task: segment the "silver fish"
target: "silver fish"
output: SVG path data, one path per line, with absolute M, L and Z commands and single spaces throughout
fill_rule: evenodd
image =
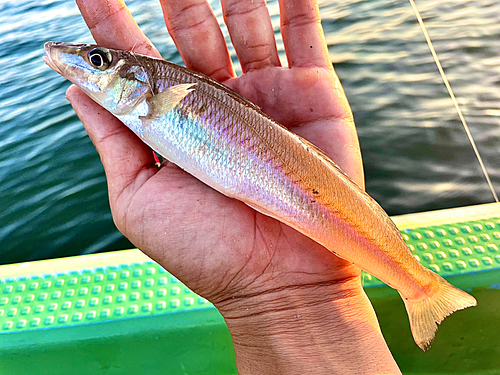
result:
M 225 86 L 208 77 L 171 63 L 126 51 L 112 50 L 101 46 L 50 42 L 45 45 L 46 54 L 45 63 L 78 86 L 92 98 L 118 118 L 156 152 L 223 194 L 242 201 L 251 207 L 288 225 L 383 281 L 398 291 L 404 300 L 415 342 L 424 350 L 433 339 L 439 323 L 447 316 L 457 310 L 476 305 L 476 300 L 417 262 L 405 244 L 399 231 L 381 207 L 351 180 L 324 152 L 271 119 L 256 106 Z

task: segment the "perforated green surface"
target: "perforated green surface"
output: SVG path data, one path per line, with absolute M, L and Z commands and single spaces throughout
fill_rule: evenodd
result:
M 118 252 L 14 265 L 0 266 L 0 374 L 94 374 L 155 373 L 182 374 L 232 374 L 236 373 L 230 337 L 222 318 L 209 302 L 193 293 L 175 278 L 139 251 L 129 250 Z M 364 276 L 365 286 L 378 314 L 384 334 L 394 355 L 405 374 L 442 374 L 446 373 L 469 374 L 500 374 L 500 348 L 499 333 L 500 295 L 500 206 L 492 204 L 470 208 L 404 216 L 394 218 L 414 256 L 425 265 L 473 294 L 478 300 L 478 307 L 454 314 L 444 322 L 429 354 L 421 352 L 413 343 L 402 303 L 397 293 L 369 275 Z
M 196 295 L 156 263 L 148 260 L 126 264 L 110 265 L 86 269 L 69 270 L 60 272 L 1 278 L 0 317 L 2 332 L 10 332 L 91 323 L 110 320 L 176 312 L 211 307 L 207 300 Z M 445 277 L 500 268 L 500 217 L 435 226 L 423 227 L 402 230 L 403 236 L 408 246 L 414 255 L 422 264 Z M 365 286 L 377 286 L 384 284 L 367 273 L 364 278 Z
M 457 222 L 447 224 L 426 226 L 422 225 L 412 228 L 399 228 L 407 245 L 416 259 L 425 266 L 444 277 L 448 277 L 468 273 L 486 271 L 500 268 L 500 213 L 499 216 L 490 218 Z M 364 282 L 365 286 L 377 286 L 384 285 L 381 281 L 365 273 Z
M 169 313 L 211 307 L 207 300 L 194 294 L 174 277 L 168 273 L 155 262 L 146 260 L 129 264 L 112 265 L 100 267 L 45 274 L 4 278 L 1 282 L 2 292 L 0 299 L 0 320 L 3 332 L 16 332 L 35 329 L 67 326 L 152 315 Z

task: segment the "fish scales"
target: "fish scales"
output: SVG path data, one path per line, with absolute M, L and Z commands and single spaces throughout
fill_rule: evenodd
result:
M 63 43 L 46 43 L 46 60 L 48 65 L 80 87 L 92 98 L 111 112 L 157 152 L 221 193 L 240 200 L 257 210 L 277 219 L 302 233 L 398 290 L 405 304 L 415 342 L 424 350 L 434 337 L 437 326 L 446 316 L 456 311 L 476 304 L 475 299 L 416 262 L 396 227 L 380 206 L 352 181 L 327 155 L 304 139 L 289 131 L 266 115 L 257 107 L 230 89 L 208 77 L 171 63 L 124 51 L 111 50 L 100 46 Z
M 352 236 L 352 241 L 358 240 L 355 233 L 360 232 L 366 237 L 376 240 L 382 238 L 379 226 L 373 225 L 353 231 L 348 226 L 344 228 L 343 222 L 355 223 L 359 217 L 370 216 L 371 212 L 364 215 L 366 209 L 371 210 L 372 202 L 369 198 L 360 199 L 351 190 L 341 189 L 336 180 L 322 177 L 337 173 L 343 178 L 341 182 L 351 184 L 354 190 L 359 188 L 334 166 L 317 157 L 313 147 L 303 142 L 294 142 L 299 137 L 290 138 L 291 134 L 272 120 L 255 111 L 248 111 L 247 106 L 208 85 L 187 74 L 167 74 L 168 80 L 156 73 L 157 86 L 163 88 L 191 82 L 197 82 L 197 90 L 180 102 L 165 119 L 158 119 L 153 133 L 157 136 L 155 142 L 147 140 L 150 145 L 165 156 L 173 150 L 178 150 L 183 160 L 192 159 L 189 163 L 178 162 L 189 172 L 196 175 L 199 171 L 207 176 L 199 179 L 218 185 L 217 189 L 228 195 L 239 198 L 268 215 L 278 206 L 290 225 L 328 247 L 344 236 Z M 343 205 L 358 200 L 360 211 L 355 212 L 346 210 Z M 350 256 L 350 260 L 366 269 L 366 256 L 358 260 Z M 394 236 L 392 228 L 386 236 L 400 242 L 399 235 Z M 165 123 L 174 129 L 183 129 L 173 132 L 165 132 Z M 390 267 L 374 274 L 394 272 Z M 160 64 L 162 69 L 156 70 L 164 72 L 166 64 Z M 219 104 L 216 109 L 206 102 Z M 251 172 L 241 175 L 241 170 Z M 273 181 L 273 186 L 269 187 L 269 181 Z M 410 255 L 407 260 L 415 261 Z M 189 128 L 190 134 L 184 130 Z M 310 218 L 304 222 L 304 217 Z M 338 235 L 339 230 L 344 232 Z
M 198 81 L 197 90 L 190 96 L 185 98 L 171 113 L 165 120 L 173 130 L 167 133 L 165 131 L 164 120 L 158 120 L 154 126 L 155 142 L 162 146 L 167 142 L 177 142 L 169 150 L 186 150 L 184 157 L 193 156 L 191 164 L 201 170 L 225 189 L 225 194 L 241 195 L 250 191 L 257 193 L 259 202 L 268 195 L 270 205 L 276 204 L 276 194 L 282 196 L 277 201 L 282 201 L 288 197 L 292 199 L 290 206 L 299 204 L 296 193 L 285 193 L 296 188 L 294 181 L 290 178 L 295 171 L 287 167 L 298 163 L 288 157 L 285 148 L 273 149 L 273 145 L 282 143 L 283 136 L 274 129 L 275 124 L 263 123 L 262 119 L 249 113 L 246 108 L 233 100 L 228 100 L 227 95 L 220 96 L 221 90 L 213 90 L 211 86 L 206 87 Z M 157 75 L 158 80 L 162 82 L 158 86 L 169 87 L 186 82 L 186 77 L 164 79 Z M 280 183 L 272 187 L 274 194 L 269 194 L 269 181 L 278 179 Z M 218 109 L 214 110 L 210 104 L 215 102 L 220 103 Z M 156 146 L 161 153 L 168 154 L 167 150 L 161 150 Z M 156 141 L 162 136 L 166 140 Z M 174 77 L 173 73 L 167 76 Z M 194 144 L 192 140 L 199 141 Z

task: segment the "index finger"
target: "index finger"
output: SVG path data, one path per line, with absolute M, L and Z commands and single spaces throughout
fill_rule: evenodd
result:
M 280 8 L 281 30 L 287 58 L 290 67 L 318 67 L 331 68 L 332 66 L 329 56 L 320 19 L 319 9 L 316 0 L 279 0 Z
M 154 57 L 161 58 L 160 54 L 150 41 L 141 30 L 133 18 L 125 4 L 122 0 L 75 0 L 78 6 L 82 15 L 96 42 L 107 47 L 125 50 L 129 50 Z

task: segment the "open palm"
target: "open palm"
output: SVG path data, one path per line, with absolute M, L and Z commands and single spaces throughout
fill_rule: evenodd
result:
M 170 163 L 164 163 L 160 169 L 155 166 L 151 150 L 113 116 L 73 86 L 66 93 L 99 153 L 107 175 L 110 203 L 114 220 L 119 230 L 137 246 L 196 292 L 213 302 L 224 317 L 231 334 L 239 375 L 264 374 L 400 374 L 382 336 L 374 313 L 360 285 L 358 269 L 287 226 L 213 190 Z M 363 177 L 358 141 L 348 104 L 329 60 L 315 0 L 280 0 L 281 30 L 289 67 L 281 67 L 265 0 L 222 0 L 225 21 L 244 73 L 236 78 L 220 27 L 206 0 L 160 0 L 168 28 L 187 67 L 215 78 L 255 103 L 276 120 L 323 149 L 362 187 Z M 138 53 L 159 57 L 159 53 L 140 30 L 121 0 L 76 0 L 97 43 L 112 48 L 132 50 Z
M 221 309 L 230 310 L 232 304 L 244 298 L 286 288 L 311 287 L 322 284 L 347 282 L 359 275 L 359 270 L 302 235 L 277 221 L 257 212 L 240 202 L 223 196 L 168 162 L 159 169 L 155 167 L 151 150 L 115 118 L 89 99 L 75 87 L 68 90 L 68 96 L 96 146 L 106 170 L 111 208 L 116 225 L 135 245 L 157 261 L 196 292 L 212 301 Z M 281 67 L 269 16 L 264 0 L 249 2 L 234 0 L 223 0 L 225 20 L 244 73 L 236 78 L 218 23 L 205 0 L 162 1 L 166 24 L 187 66 L 221 81 L 259 106 L 270 116 L 323 149 L 362 187 L 363 181 L 359 147 L 349 107 L 329 59 L 320 24 L 318 10 L 314 1 L 296 0 L 281 3 L 281 27 L 289 68 Z M 158 52 L 140 30 L 121 1 L 79 0 L 79 7 L 97 42 L 111 48 L 132 49 L 136 52 L 158 57 Z

